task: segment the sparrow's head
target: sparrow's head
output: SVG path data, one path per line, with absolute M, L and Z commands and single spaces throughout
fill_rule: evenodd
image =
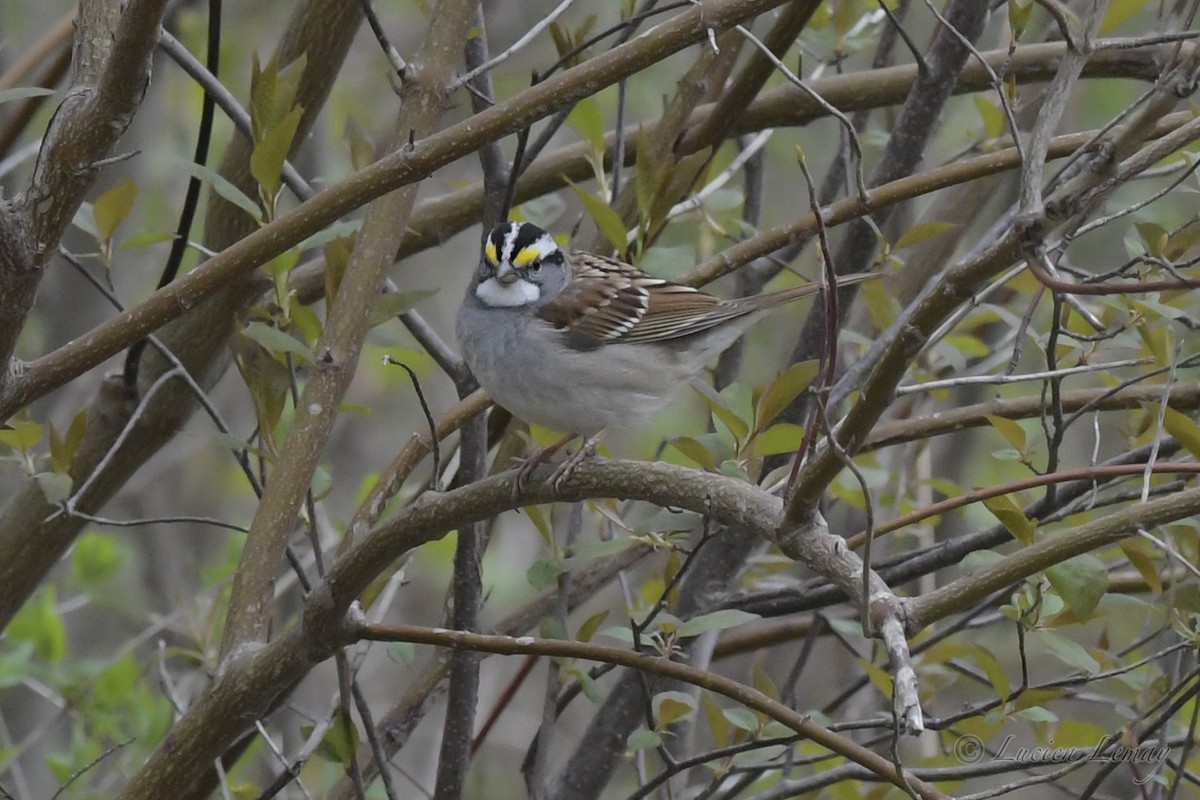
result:
M 555 296 L 565 284 L 567 273 L 566 261 L 562 250 L 549 233 L 530 223 L 506 223 L 498 224 L 487 237 L 481 261 L 474 278 L 470 290 L 479 301 L 490 307 L 517 307 L 542 304 Z

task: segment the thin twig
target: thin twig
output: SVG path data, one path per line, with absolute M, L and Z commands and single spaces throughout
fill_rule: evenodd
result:
M 462 86 L 481 74 L 499 65 L 526 46 L 573 4 L 574 0 L 564 0 L 557 7 L 531 27 L 529 31 L 508 48 L 486 62 L 460 76 L 450 84 L 451 91 Z
M 400 81 L 402 82 L 406 79 L 408 71 L 408 65 L 390 42 L 375 12 L 370 0 L 359 0 L 362 12 L 377 41 Z
M 433 471 L 432 484 L 435 491 L 440 491 L 440 477 L 441 463 L 439 439 L 437 433 L 437 426 L 415 370 L 408 365 L 395 359 L 389 355 L 384 355 L 383 363 L 401 367 L 408 373 L 429 428 L 430 434 L 430 446 L 432 451 L 433 465 Z

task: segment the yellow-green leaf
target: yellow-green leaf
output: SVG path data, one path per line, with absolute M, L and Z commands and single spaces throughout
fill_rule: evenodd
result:
M 1026 435 L 1020 424 L 1013 420 L 989 414 L 986 418 L 993 428 L 999 432 L 1012 447 L 1021 452 L 1025 452 L 1026 440 Z
M 309 347 L 286 332 L 278 329 L 260 321 L 252 321 L 240 332 L 245 336 L 256 342 L 269 351 L 276 353 L 289 353 L 307 363 L 311 363 L 315 360 L 315 356 Z
M 568 123 L 591 147 L 595 151 L 603 152 L 605 148 L 605 127 L 599 106 L 593 98 L 585 98 L 577 103 L 571 110 L 567 118 Z
M 605 609 L 589 617 L 579 628 L 575 637 L 577 641 L 584 642 L 589 642 L 599 628 L 599 627 L 607 618 L 609 611 Z
M 1196 458 L 1200 458 L 1200 428 L 1195 421 L 1180 412 L 1166 407 L 1163 422 L 1166 429 L 1173 436 Z
M 993 654 L 983 646 L 976 644 L 971 649 L 971 654 L 974 659 L 984 671 L 1001 701 L 1007 701 L 1011 691 L 1010 683 L 1006 673 Z
M 1033 0 L 1008 0 L 1007 4 L 1008 12 L 1008 19 L 1011 37 L 1015 41 L 1019 41 L 1027 26 L 1034 4 Z
M 1102 38 L 1118 28 L 1146 5 L 1147 0 L 1112 0 L 1108 6 L 1099 28 L 1099 34 Z
M 27 453 L 40 442 L 43 434 L 43 429 L 41 425 L 27 420 L 13 420 L 8 423 L 10 430 L 0 430 L 0 444 L 5 444 L 21 453 Z
M 568 180 L 568 182 L 579 198 L 585 209 L 592 218 L 601 232 L 612 245 L 617 252 L 624 253 L 628 248 L 628 240 L 626 227 L 620 216 L 601 199 Z
M 93 214 L 98 232 L 102 241 L 107 242 L 111 240 L 117 228 L 130 214 L 138 194 L 138 187 L 132 180 L 126 180 L 114 186 L 102 194 L 93 204 Z
M 1009 496 L 1004 495 L 983 500 L 983 504 L 1023 546 L 1032 543 L 1036 530 L 1036 523 L 1026 516 L 1023 512 Z
M 701 701 L 705 716 L 714 745 L 719 748 L 726 747 L 730 742 L 729 722 L 719 704 L 706 691 L 701 693 Z
M 1163 587 L 1155 558 L 1154 550 L 1145 539 L 1138 537 L 1133 537 L 1120 541 L 1118 545 L 1130 563 L 1138 572 L 1150 588 L 1157 594 L 1162 594 Z
M 1045 569 L 1046 576 L 1059 595 L 1080 621 L 1085 621 L 1091 616 L 1099 602 L 1107 590 L 1108 582 L 1107 571 L 1103 562 L 1089 554 L 1082 554 Z
M 744 440 L 749 432 L 749 427 L 746 422 L 739 417 L 715 397 L 708 394 L 707 387 L 703 385 L 693 385 L 693 389 L 716 418 L 722 422 L 739 442 Z
M 250 169 L 252 175 L 262 188 L 264 196 L 269 201 L 278 192 L 281 182 L 281 173 L 304 110 L 299 106 L 295 106 L 276 124 L 266 129 L 255 145 L 250 160 Z
M 997 138 L 1005 132 L 1006 123 L 1005 116 L 999 105 L 983 94 L 975 94 L 973 100 L 983 122 L 985 136 L 989 138 Z
M 778 423 L 756 435 L 751 442 L 751 454 L 756 457 L 763 457 L 794 452 L 799 449 L 804 433 L 804 427 L 791 423 Z
M 716 461 L 714 455 L 704 445 L 694 438 L 685 436 L 672 439 L 669 443 L 678 451 L 705 470 L 716 471 Z
M 944 222 L 928 222 L 915 225 L 906 231 L 893 246 L 893 251 L 899 251 L 914 246 L 939 235 L 958 228 L 959 224 Z
M 695 709 L 694 700 L 688 695 L 682 692 L 674 691 L 668 691 L 657 694 L 653 699 L 653 706 L 655 714 L 655 726 L 657 730 L 662 730 L 673 723 L 691 714 Z
M 756 422 L 756 429 L 762 431 L 812 383 L 818 374 L 819 364 L 816 360 L 809 360 L 792 365 L 777 377 L 765 391 L 759 404 Z

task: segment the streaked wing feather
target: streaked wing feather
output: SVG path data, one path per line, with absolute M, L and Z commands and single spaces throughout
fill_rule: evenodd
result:
M 799 286 L 756 297 L 725 301 L 699 290 L 654 277 L 618 260 L 571 250 L 567 256 L 574 276 L 561 293 L 538 311 L 538 315 L 582 345 L 598 346 L 605 343 L 626 342 L 659 342 L 693 335 L 739 317 L 815 293 L 820 288 L 814 284 Z M 854 284 L 873 276 L 853 275 L 842 279 L 841 285 Z

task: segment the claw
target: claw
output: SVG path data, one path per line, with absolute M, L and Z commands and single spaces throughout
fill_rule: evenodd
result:
M 565 437 L 545 448 L 538 449 L 525 458 L 520 458 L 515 460 L 518 465 L 516 477 L 513 486 L 511 496 L 512 500 L 515 506 L 528 477 L 538 466 L 546 462 L 559 450 L 575 438 L 574 434 Z
M 607 433 L 607 429 L 603 429 L 587 439 L 578 451 L 567 459 L 555 470 L 547 481 L 552 487 L 556 493 L 561 492 L 562 485 L 584 461 L 594 456 L 599 445 Z

